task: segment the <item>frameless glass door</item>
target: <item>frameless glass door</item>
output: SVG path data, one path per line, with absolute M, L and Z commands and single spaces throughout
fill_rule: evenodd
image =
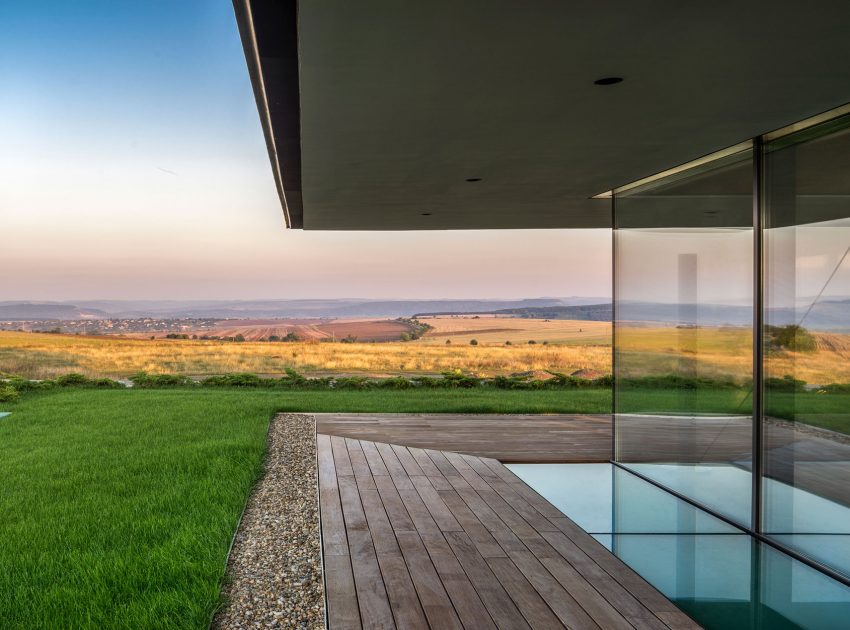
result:
M 850 575 L 850 121 L 839 119 L 774 141 L 765 146 L 765 189 L 764 274 L 765 324 L 763 335 L 764 377 L 763 460 L 763 532 L 795 550 L 846 575 Z
M 615 461 L 747 527 L 752 513 L 752 399 L 753 245 L 752 150 L 746 150 L 614 195 L 614 287 Z

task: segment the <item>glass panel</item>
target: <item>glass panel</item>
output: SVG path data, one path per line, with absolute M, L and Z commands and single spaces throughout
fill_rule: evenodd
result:
M 752 335 L 753 301 L 752 152 L 747 150 L 614 196 L 614 288 L 615 459 L 654 480 L 717 511 L 748 527 L 751 518 L 752 464 Z
M 594 527 L 593 537 L 629 565 L 703 626 L 711 630 L 764 630 L 845 628 L 850 611 L 850 588 L 775 549 L 760 543 L 745 533 L 623 469 L 609 464 L 584 465 L 566 464 L 527 465 L 520 464 L 507 466 L 573 520 L 586 529 Z
M 847 120 L 839 120 L 777 140 L 765 148 L 765 297 L 764 364 L 765 379 L 764 458 L 764 530 L 779 541 L 850 576 L 850 255 L 850 133 Z

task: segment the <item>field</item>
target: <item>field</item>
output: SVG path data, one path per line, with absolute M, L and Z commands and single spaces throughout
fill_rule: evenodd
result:
M 92 376 L 126 377 L 140 371 L 200 376 L 233 372 L 280 375 L 289 367 L 309 375 L 432 375 L 457 369 L 480 377 L 530 372 L 545 376 L 545 370 L 593 377 L 611 373 L 610 323 L 600 322 L 483 317 L 423 319 L 432 327 L 422 338 L 412 341 L 333 343 L 314 340 L 293 342 L 233 342 L 213 340 L 137 339 L 120 336 L 83 336 L 0 331 L 0 372 L 32 378 L 48 378 L 68 372 L 80 372 Z M 738 328 L 679 329 L 657 325 L 617 327 L 621 375 L 638 376 L 673 373 L 746 382 L 751 373 L 751 332 Z M 813 384 L 850 383 L 850 335 L 814 333 L 818 352 L 773 352 L 768 355 L 767 374 L 778 378 L 789 375 Z M 391 320 L 365 322 L 377 336 L 378 326 L 405 325 Z M 256 337 L 275 328 L 252 319 Z M 337 321 L 338 326 L 364 326 L 364 320 Z M 248 323 L 228 330 L 247 332 Z
M 752 361 L 752 336 L 749 330 L 737 328 L 724 328 L 678 329 L 670 327 L 647 327 L 627 326 L 617 328 L 621 365 L 627 375 L 642 376 L 649 372 L 655 374 L 691 372 L 702 377 L 717 378 L 730 378 L 739 382 L 750 378 Z M 850 334 L 812 333 L 818 346 L 818 352 L 775 351 L 768 354 L 766 364 L 766 376 L 780 378 L 786 375 L 814 384 L 850 383 Z
M 265 340 L 273 336 L 283 337 L 291 333 L 303 340 L 314 341 L 329 341 L 353 338 L 365 342 L 400 341 L 402 334 L 411 332 L 412 327 L 398 320 L 384 319 L 314 319 L 262 319 L 224 320 L 214 327 L 201 330 L 186 329 L 186 333 L 224 337 L 234 337 L 241 334 L 248 341 Z M 167 332 L 159 332 L 152 336 L 159 338 L 164 338 Z M 133 334 L 127 336 L 147 339 L 147 335 Z
M 422 322 L 428 324 L 433 328 L 418 342 L 429 345 L 449 342 L 467 345 L 473 338 L 483 345 L 504 345 L 508 340 L 513 344 L 526 344 L 530 341 L 579 346 L 588 345 L 608 346 L 611 342 L 611 324 L 607 322 L 568 320 L 549 320 L 486 316 L 477 316 L 420 318 Z
M 603 374 L 610 373 L 610 346 L 581 344 L 575 345 L 542 344 L 488 345 L 471 346 L 467 343 L 433 344 L 424 341 L 374 343 L 264 342 L 241 342 L 155 339 L 133 339 L 107 336 L 93 337 L 31 333 L 0 332 L 0 372 L 35 378 L 45 378 L 73 371 L 94 375 L 125 377 L 139 371 L 204 375 L 232 372 L 251 372 L 261 374 L 281 374 L 289 367 L 310 374 L 357 374 L 380 375 L 409 374 L 434 374 L 457 369 L 483 376 L 529 371 L 550 370 L 569 373 L 584 369 Z

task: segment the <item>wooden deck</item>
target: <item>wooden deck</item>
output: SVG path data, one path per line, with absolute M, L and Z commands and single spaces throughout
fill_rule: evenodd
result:
M 570 463 L 607 462 L 611 459 L 612 439 L 610 415 L 517 415 L 477 414 L 326 414 L 315 414 L 318 433 L 371 440 L 414 447 L 453 451 L 496 459 L 508 463 Z
M 654 629 L 699 627 L 679 609 L 495 459 L 322 434 L 321 415 L 319 419 L 318 452 L 320 502 L 328 620 L 330 629 L 369 628 L 495 628 Z

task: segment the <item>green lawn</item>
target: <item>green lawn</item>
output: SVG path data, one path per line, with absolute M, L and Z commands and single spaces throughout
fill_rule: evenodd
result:
M 59 389 L 26 394 L 18 403 L 0 405 L 13 414 L 0 420 L 0 628 L 76 627 L 91 628 L 205 628 L 216 605 L 229 543 L 252 484 L 260 474 L 268 421 L 278 411 L 545 413 L 608 413 L 612 399 L 608 389 L 526 390 L 472 389 L 299 391 L 198 389 L 124 390 Z M 813 423 L 844 431 L 845 423 L 823 419 L 842 417 L 850 401 L 846 395 L 804 395 Z M 646 390 L 633 392 L 632 402 L 643 411 L 667 409 L 679 399 L 679 392 Z M 741 394 L 732 391 L 701 392 L 698 397 L 706 411 L 733 411 Z M 771 403 L 788 407 L 791 395 L 780 394 Z
M 66 390 L 27 394 L 19 403 L 0 405 L 14 414 L 0 420 L 0 623 L 3 628 L 81 627 L 92 628 L 205 628 L 216 605 L 228 546 L 251 486 L 260 472 L 268 421 L 276 411 L 390 411 L 509 412 L 604 411 L 610 402 L 606 390 L 536 392 L 487 390 L 422 391 L 314 391 L 292 392 L 244 390 Z

